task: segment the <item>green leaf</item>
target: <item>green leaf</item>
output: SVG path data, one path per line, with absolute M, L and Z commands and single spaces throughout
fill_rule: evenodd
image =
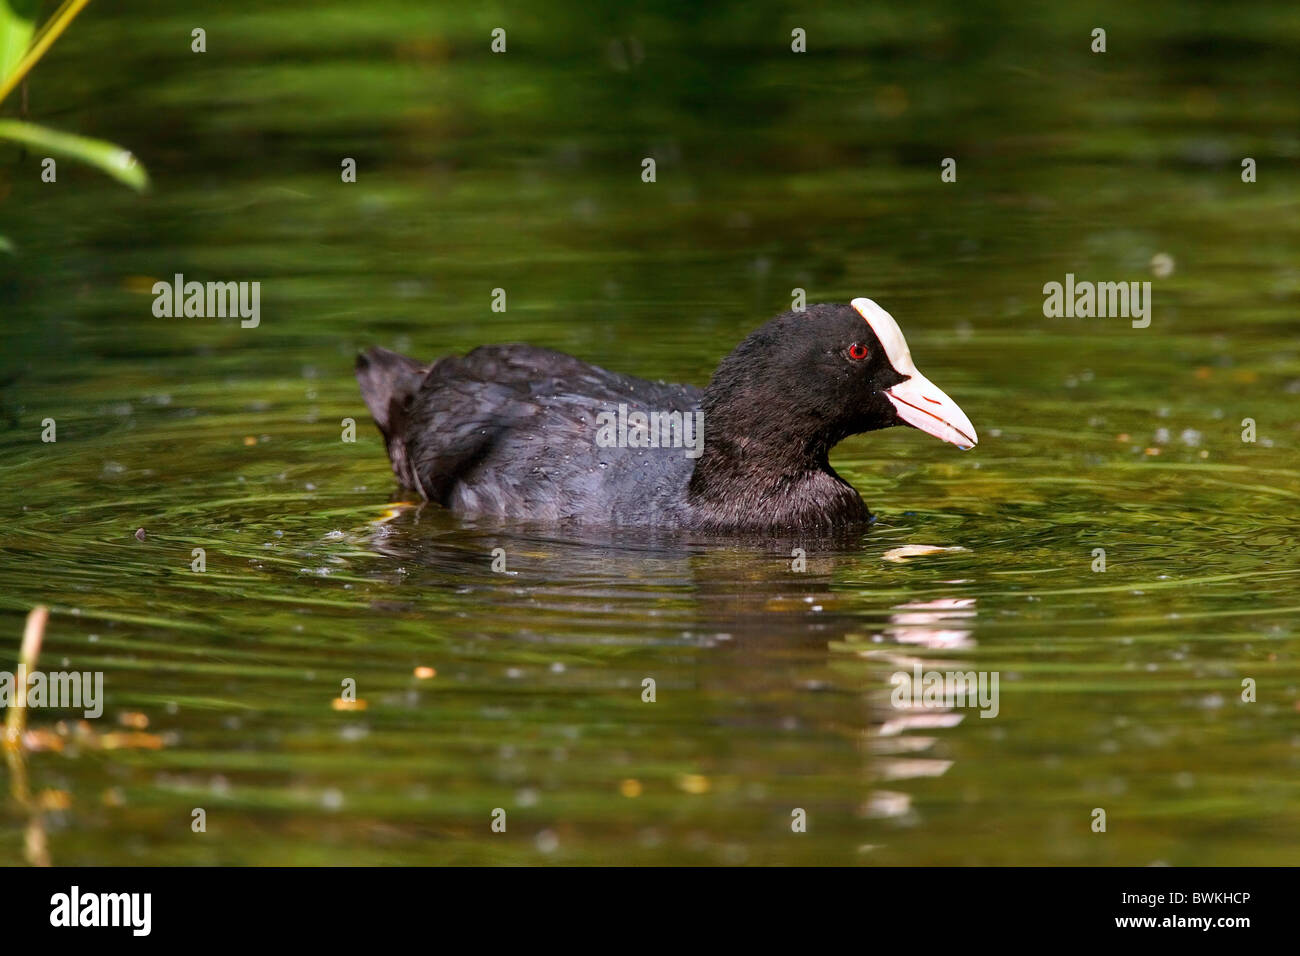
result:
M 34 124 L 10 120 L 0 120 L 0 138 L 22 143 L 41 153 L 67 156 L 95 167 L 138 191 L 146 189 L 149 183 L 145 169 L 128 150 L 109 142 L 56 131 Z
M 34 31 L 35 21 L 39 0 L 0 0 L 0 80 L 7 79 L 29 46 Z

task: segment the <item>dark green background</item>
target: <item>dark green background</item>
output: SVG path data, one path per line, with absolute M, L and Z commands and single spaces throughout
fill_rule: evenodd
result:
M 109 707 L 90 738 L 28 755 L 32 792 L 54 791 L 43 814 L 0 804 L 0 862 L 21 863 L 28 826 L 43 827 L 53 863 L 1294 863 L 1300 815 L 1299 463 L 1300 9 L 1293 3 L 739 3 L 394 3 L 94 3 L 30 76 L 30 119 L 127 145 L 149 169 L 155 188 L 144 197 L 69 161 L 44 185 L 38 156 L 0 147 L 0 231 L 17 246 L 0 270 L 0 668 L 12 668 L 27 608 L 53 605 L 42 665 L 105 671 Z M 982 440 L 969 454 L 903 428 L 847 440 L 833 457 L 881 519 L 859 543 L 811 550 L 804 576 L 778 546 L 598 538 L 466 524 L 427 508 L 377 524 L 395 498 L 386 460 L 350 376 L 354 351 L 377 343 L 427 358 L 487 342 L 530 340 L 633 374 L 699 383 L 747 331 L 788 306 L 795 286 L 818 302 L 872 296 L 900 319 L 919 366 L 965 408 Z M 918 659 L 1001 673 L 1001 716 L 927 727 L 889 707 L 889 675 Z M 191 279 L 262 282 L 262 322 L 153 318 L 150 285 L 179 271 Z M 1096 281 L 1153 281 L 1154 321 L 1043 318 L 1042 285 L 1070 273 Z M 134 712 L 146 715 L 153 738 L 103 738 Z M 884 554 L 905 544 L 966 548 L 894 563 Z M 365 711 L 330 709 L 346 677 L 356 679 Z M 57 737 L 61 712 L 31 713 L 32 727 Z M 492 548 L 506 548 L 510 575 L 490 573 Z M 340 183 L 342 157 L 358 159 L 358 183 Z M 507 29 L 508 53 L 489 53 L 492 28 Z M 340 442 L 342 418 L 357 418 L 360 441 Z M 790 53 L 792 28 L 807 30 L 808 54 Z M 39 442 L 43 418 L 58 420 L 58 443 Z M 1258 702 L 1240 702 L 1242 677 L 1258 680 Z M 1240 181 L 1243 156 L 1258 160 L 1258 183 Z M 1108 53 L 1089 52 L 1095 26 L 1108 30 Z M 208 833 L 190 832 L 192 808 L 207 809 Z M 494 287 L 508 290 L 508 313 L 489 311 Z M 508 832 L 489 832 L 494 807 L 508 810 Z M 192 548 L 207 549 L 207 573 L 189 571 Z M 1093 808 L 1108 810 L 1108 833 L 1090 832 Z M 644 156 L 657 157 L 658 182 L 640 181 Z M 657 703 L 640 702 L 642 678 L 657 679 Z M 792 809 L 808 811 L 808 833 L 791 833 Z M 207 30 L 207 53 L 189 52 L 194 27 Z M 1155 255 L 1172 257 L 1173 275 L 1152 276 Z M 941 183 L 940 160 L 952 156 L 959 180 Z M 1248 416 L 1262 440 L 1240 440 Z

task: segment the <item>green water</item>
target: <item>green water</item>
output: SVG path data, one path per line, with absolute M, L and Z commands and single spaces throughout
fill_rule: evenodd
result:
M 488 4 L 476 13 L 383 3 L 94 3 L 32 74 L 30 118 L 130 146 L 154 177 L 145 197 L 63 161 L 55 184 L 40 183 L 40 158 L 0 148 L 0 230 L 18 249 L 0 265 L 0 669 L 14 670 L 26 610 L 50 605 L 42 667 L 105 672 L 105 716 L 81 729 L 71 711 L 31 711 L 28 751 L 1 771 L 0 863 L 31 861 L 35 842 L 53 864 L 378 863 L 1295 864 L 1300 833 L 1300 460 L 1300 97 L 1300 13 L 1294 4 L 1121 4 L 1026 14 L 1020 4 L 721 4 L 704 11 L 646 2 L 598 13 L 577 2 Z M 832 457 L 880 519 L 859 541 L 807 544 L 807 571 L 792 572 L 790 544 L 587 535 L 461 522 L 434 508 L 404 508 L 350 373 L 355 351 L 376 343 L 427 358 L 488 342 L 531 341 L 631 374 L 702 384 L 735 341 L 789 304 L 797 286 L 816 302 L 871 295 L 900 319 L 920 368 L 964 407 L 982 442 L 965 455 L 909 428 L 851 438 Z M 153 317 L 150 284 L 179 272 L 194 280 L 261 281 L 261 324 Z M 890 675 L 914 665 L 1000 674 L 1000 714 L 892 708 Z M 1042 286 L 1065 278 L 1153 282 L 1152 321 L 1043 317 Z M 343 680 L 353 679 L 365 709 L 334 710 Z M 905 544 L 959 549 L 890 561 Z M 1110 52 L 1091 54 L 1089 32 L 1106 26 Z M 808 54 L 788 52 L 792 28 L 808 30 Z M 358 160 L 357 183 L 340 183 L 342 157 Z M 957 158 L 957 183 L 940 182 L 940 160 Z M 507 54 L 487 49 L 496 26 L 508 30 Z M 202 26 L 209 52 L 190 53 L 190 30 Z M 657 183 L 641 182 L 643 157 L 657 157 Z M 1240 181 L 1244 156 L 1258 161 L 1258 183 Z M 507 290 L 508 312 L 491 312 L 492 289 Z

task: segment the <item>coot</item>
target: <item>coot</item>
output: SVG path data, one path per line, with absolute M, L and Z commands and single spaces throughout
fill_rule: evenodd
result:
M 722 361 L 706 388 L 649 381 L 599 368 L 562 353 L 520 344 L 485 346 L 428 364 L 376 347 L 358 357 L 356 370 L 361 392 L 383 436 L 394 472 L 403 485 L 459 514 L 545 522 L 657 527 L 717 532 L 834 532 L 871 520 L 860 495 L 829 466 L 828 452 L 846 436 L 905 423 L 967 450 L 977 444 L 975 429 L 957 404 L 916 370 L 898 323 L 871 299 L 857 298 L 849 304 L 823 304 L 779 315 L 751 334 Z

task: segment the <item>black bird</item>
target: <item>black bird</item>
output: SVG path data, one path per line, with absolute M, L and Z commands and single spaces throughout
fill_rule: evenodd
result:
M 361 392 L 385 441 L 395 474 L 402 484 L 460 514 L 545 522 L 672 528 L 712 532 L 837 531 L 870 521 L 870 512 L 856 491 L 827 462 L 831 448 L 850 435 L 906 423 L 966 450 L 978 442 L 974 428 L 956 403 L 916 370 L 898 323 L 871 299 L 857 298 L 850 304 L 822 304 L 779 315 L 751 334 L 720 363 L 707 388 L 653 382 L 605 370 L 562 353 L 520 344 L 479 347 L 463 356 L 447 356 L 429 365 L 378 347 L 358 356 L 356 372 Z

